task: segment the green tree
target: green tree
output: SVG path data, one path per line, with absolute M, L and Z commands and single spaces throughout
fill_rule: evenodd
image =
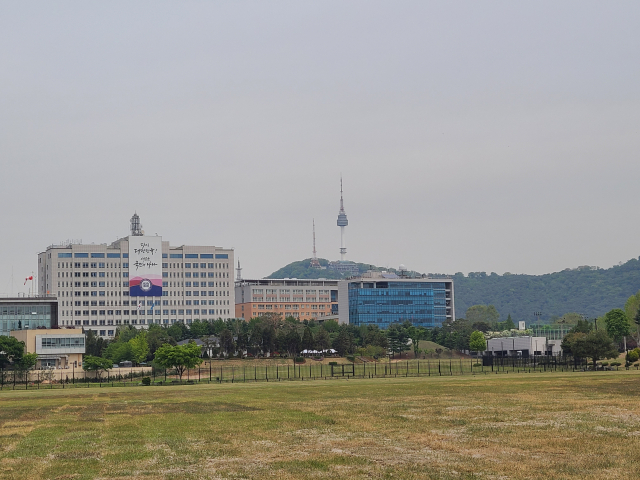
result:
M 492 328 L 490 324 L 484 321 L 477 321 L 479 322 L 474 322 L 471 326 L 472 330 L 477 330 L 483 332 L 487 332 L 491 331 L 491 327 Z
M 471 351 L 482 352 L 486 351 L 486 341 L 484 335 L 481 331 L 476 331 L 471 332 L 469 343 L 469 348 Z
M 11 363 L 20 361 L 24 353 L 25 347 L 24 342 L 18 341 L 15 337 L 7 336 L 0 336 L 0 359 L 0 368 L 4 368 Z
M 624 310 L 626 314 L 628 319 L 632 320 L 633 318 L 634 322 L 636 317 L 640 311 L 640 291 L 629 297 L 626 301 L 624 306 Z M 637 332 L 640 336 L 640 330 L 638 327 Z
M 323 326 L 327 332 L 331 333 L 335 333 L 339 331 L 340 327 L 339 323 L 335 320 L 331 319 L 333 320 L 326 320 L 323 324 Z
M 619 342 L 621 338 L 630 335 L 630 326 L 625 312 L 620 309 L 614 309 L 605 314 L 605 322 L 607 333 L 614 341 Z
M 326 329 L 322 325 L 315 336 L 315 348 L 318 350 L 326 350 L 330 348 L 331 343 L 329 334 Z
M 313 335 L 309 326 L 305 326 L 301 342 L 302 344 L 302 349 L 311 350 L 313 350 L 315 345 Z
M 221 331 L 219 336 L 220 340 L 220 345 L 223 351 L 229 356 L 233 355 L 236 350 L 236 346 L 234 341 L 232 332 L 226 328 Z
M 85 345 L 85 354 L 88 355 L 98 356 L 102 356 L 104 351 L 107 346 L 109 342 L 101 337 L 97 336 L 94 330 L 88 329 L 86 330 L 82 329 L 86 336 Z
M 554 321 L 554 324 L 561 324 L 576 325 L 581 319 L 582 321 L 582 315 L 581 315 L 577 313 L 566 313 L 561 317 L 559 318 Z
M 110 359 L 106 358 L 98 357 L 90 355 L 85 355 L 83 359 L 82 368 L 86 371 L 94 371 L 96 374 L 96 378 L 100 379 L 102 371 L 105 371 L 111 369 L 113 365 L 113 363 Z
M 596 362 L 601 359 L 618 357 L 619 352 L 612 340 L 603 329 L 586 333 L 575 333 L 567 334 L 563 342 L 563 350 L 566 343 L 574 357 L 581 358 L 592 358 L 594 370 L 596 367 Z
M 302 341 L 300 337 L 295 328 L 289 328 L 284 337 L 285 347 L 290 356 L 297 356 L 301 349 Z
M 209 330 L 209 322 L 203 321 L 197 319 L 192 322 L 189 328 L 192 338 L 200 338 L 208 334 Z
M 149 353 L 149 346 L 147 340 L 147 331 L 140 331 L 137 336 L 129 340 L 128 342 L 130 346 L 133 361 L 138 364 L 146 361 L 147 357 Z
M 511 330 L 516 328 L 516 327 L 512 319 L 510 314 L 509 313 L 507 319 L 504 323 L 504 330 Z
M 35 366 L 37 361 L 38 355 L 35 353 L 23 353 L 22 357 L 18 360 L 14 362 L 14 367 L 19 374 L 22 379 L 24 374 L 24 380 L 28 382 L 28 376 L 27 371 Z
M 491 325 L 495 324 L 498 320 L 500 315 L 494 305 L 475 305 L 468 308 L 466 312 L 466 319 L 472 324 L 476 322 L 486 322 Z
M 636 349 L 635 349 L 628 352 L 627 353 L 626 357 L 626 361 L 629 365 L 630 364 L 634 363 L 640 359 L 640 354 L 637 347 Z
M 127 326 L 118 327 L 116 330 L 116 334 L 114 338 L 114 341 L 122 343 L 126 343 L 131 339 L 136 337 L 140 331 L 132 325 L 125 325 Z
M 149 348 L 149 353 L 146 360 L 152 360 L 156 350 L 162 345 L 166 343 L 173 345 L 177 344 L 174 339 L 167 334 L 167 329 L 159 325 L 155 324 L 151 324 L 148 328 L 146 337 Z
M 348 353 L 351 353 L 353 346 L 353 338 L 349 333 L 345 325 L 341 325 L 339 329 L 338 334 L 332 341 L 332 347 L 337 351 L 340 356 L 344 356 Z
M 419 342 L 425 337 L 425 329 L 420 327 L 416 327 L 412 325 L 407 329 L 407 333 L 412 342 L 412 346 L 414 353 L 414 357 L 418 358 L 420 354 Z
M 115 341 L 110 343 L 104 351 L 104 357 L 110 359 L 113 363 L 117 364 L 123 361 L 134 361 L 132 346 L 128 341 L 125 342 Z
M 394 358 L 396 352 L 402 355 L 402 352 L 408 350 L 409 348 L 407 344 L 407 341 L 409 337 L 406 331 L 402 326 L 396 325 L 390 325 L 387 331 L 388 346 L 391 351 Z
M 176 322 L 170 326 L 167 330 L 168 335 L 174 339 L 176 343 L 177 342 L 190 338 L 190 332 L 188 328 L 184 323 L 180 322 Z
M 154 359 L 156 363 L 166 369 L 174 368 L 178 374 L 181 381 L 183 373 L 186 369 L 190 369 L 201 364 L 203 360 L 200 358 L 201 350 L 199 346 L 195 342 L 191 341 L 184 345 L 178 345 L 174 346 L 166 344 L 157 349 L 155 355 Z

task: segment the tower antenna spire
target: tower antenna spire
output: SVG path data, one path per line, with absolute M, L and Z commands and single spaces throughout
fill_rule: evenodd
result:
M 240 265 L 240 261 L 238 257 L 238 265 L 236 269 L 236 281 L 241 281 L 242 279 L 242 275 L 241 273 L 242 269 Z
M 310 266 L 313 268 L 321 268 L 321 266 L 317 258 L 316 250 L 315 227 L 315 219 L 313 219 L 313 257 L 311 261 Z
M 337 226 L 339 226 L 341 230 L 341 247 L 340 249 L 341 261 L 345 261 L 346 249 L 344 237 L 344 227 L 348 226 L 348 221 L 346 213 L 344 209 L 343 198 L 343 194 L 342 175 L 340 178 L 341 192 L 340 201 L 340 208 L 338 217 L 337 222 Z

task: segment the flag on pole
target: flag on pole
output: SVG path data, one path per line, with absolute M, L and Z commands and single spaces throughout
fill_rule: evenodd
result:
M 137 306 L 137 310 L 139 311 L 142 307 L 142 302 L 139 302 Z
M 33 276 L 28 276 L 30 277 L 26 277 L 23 285 L 26 285 L 26 282 L 30 280 L 33 280 Z

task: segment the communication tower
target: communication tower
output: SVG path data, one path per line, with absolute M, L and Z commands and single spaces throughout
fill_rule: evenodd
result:
M 135 214 L 131 217 L 130 224 L 131 235 L 134 236 L 140 236 L 144 235 L 144 231 L 142 230 L 142 226 L 140 222 L 140 217 L 136 214 L 138 213 L 133 213 Z
M 238 258 L 238 265 L 236 269 L 236 277 L 237 275 L 236 281 L 240 281 L 242 280 L 242 276 L 241 273 L 242 269 L 240 265 L 240 261 Z
M 347 250 L 345 245 L 344 232 L 344 227 L 348 226 L 348 221 L 347 216 L 344 209 L 343 201 L 343 197 L 342 178 L 340 180 L 341 185 L 341 189 L 340 208 L 338 217 L 337 222 L 337 226 L 339 226 L 341 231 L 341 247 L 340 249 L 341 261 L 345 261 L 345 257 Z
M 316 268 L 320 270 L 321 266 L 317 258 L 316 250 L 315 233 L 315 221 L 313 218 L 313 257 L 310 263 L 311 268 Z

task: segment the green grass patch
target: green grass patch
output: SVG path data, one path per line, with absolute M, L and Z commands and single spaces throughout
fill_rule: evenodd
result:
M 62 479 L 122 478 L 159 479 L 252 478 L 314 479 L 535 478 L 579 478 L 583 480 L 624 477 L 640 468 L 636 445 L 640 434 L 640 372 L 624 371 L 614 372 L 524 374 L 342 380 L 327 381 L 175 386 L 170 387 L 11 391 L 0 392 L 0 477 L 14 480 L 37 478 Z

